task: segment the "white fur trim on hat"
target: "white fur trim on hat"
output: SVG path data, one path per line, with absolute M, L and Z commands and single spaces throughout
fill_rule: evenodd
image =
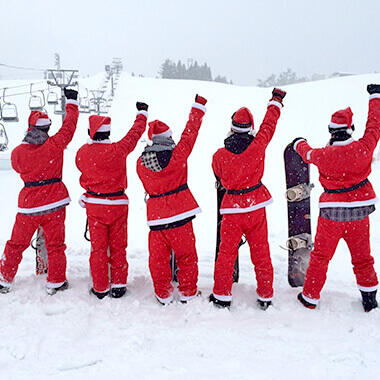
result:
M 104 124 L 95 132 L 107 132 L 111 130 L 111 124 Z
M 170 137 L 172 136 L 172 132 L 170 128 L 169 129 L 161 133 L 157 134 L 152 134 L 152 138 L 155 137 L 159 136 L 162 137 Z
M 50 118 L 39 118 L 36 122 L 35 126 L 46 126 L 51 125 L 51 121 Z
M 330 128 L 335 129 L 344 128 L 348 128 L 348 125 L 346 124 L 339 124 L 331 122 L 330 121 L 329 126 Z
M 251 130 L 251 126 L 244 128 L 233 125 L 231 121 L 231 130 L 233 130 L 233 131 L 242 133 L 249 132 Z

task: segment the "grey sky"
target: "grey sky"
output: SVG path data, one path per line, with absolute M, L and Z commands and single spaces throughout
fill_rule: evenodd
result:
M 54 52 L 60 52 L 63 66 L 70 68 L 78 68 L 83 74 L 99 72 L 115 56 L 122 57 L 126 70 L 154 77 L 165 58 L 180 59 L 195 58 L 200 63 L 206 62 L 211 66 L 213 75 L 222 74 L 240 85 L 255 85 L 258 78 L 265 78 L 272 73 L 278 73 L 290 67 L 300 75 L 309 75 L 315 72 L 329 74 L 335 71 L 362 73 L 380 71 L 380 27 L 378 21 L 380 13 L 380 0 L 355 1 L 347 0 L 291 0 L 287 1 L 275 0 L 268 1 L 248 0 L 194 0 L 190 1 L 168 0 L 107 0 L 62 0 L 0 0 L 1 12 L 0 33 L 1 63 L 23 66 L 44 67 L 52 66 Z M 4 80 L 10 73 L 14 78 L 16 72 L 0 68 L 0 75 Z

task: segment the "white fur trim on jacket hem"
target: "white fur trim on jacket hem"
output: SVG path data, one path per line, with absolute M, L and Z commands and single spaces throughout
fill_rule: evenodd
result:
M 67 99 L 66 102 L 66 104 L 72 104 L 78 106 L 79 106 L 79 104 L 78 100 L 72 99 Z
M 378 285 L 370 287 L 368 287 L 360 286 L 359 284 L 357 285 L 359 290 L 366 292 L 370 292 L 374 291 L 378 289 Z
M 372 199 L 362 201 L 344 202 L 337 202 L 339 201 L 331 202 L 320 202 L 319 204 L 319 208 L 332 208 L 330 207 L 339 208 L 339 207 L 346 208 L 350 208 L 367 206 L 374 205 L 378 201 L 377 197 Z
M 297 140 L 293 145 L 293 149 L 296 150 L 297 147 L 300 142 L 306 142 L 306 140 L 304 139 L 299 139 L 301 140 Z
M 48 211 L 48 210 L 62 206 L 67 206 L 70 202 L 71 201 L 70 196 L 66 198 L 59 201 L 41 206 L 30 208 L 18 208 L 18 212 L 24 214 L 29 214 L 39 212 Z
M 115 199 L 101 198 L 97 198 L 87 197 L 83 194 L 80 198 L 79 202 L 82 207 L 81 201 L 85 203 L 97 204 L 102 205 L 128 205 L 130 200 L 126 199 Z
M 64 284 L 64 282 L 55 283 L 47 282 L 46 285 L 47 288 L 50 289 L 54 289 L 58 288 Z
M 318 305 L 319 301 L 320 300 L 313 299 L 306 296 L 302 293 L 302 296 L 304 300 L 314 305 Z
M 220 209 L 220 213 L 221 215 L 226 214 L 231 214 L 246 213 L 257 210 L 263 208 L 272 203 L 273 203 L 273 199 L 271 197 L 268 201 L 262 202 L 253 206 L 248 207 L 244 208 L 222 208 Z
M 141 110 L 137 112 L 137 115 L 141 115 L 139 114 L 144 115 L 148 120 L 148 112 L 144 110 Z
M 218 295 L 214 293 L 213 294 L 215 298 L 216 299 L 220 301 L 232 301 L 232 296 L 220 295 Z
M 201 210 L 198 206 L 198 208 L 184 212 L 185 213 L 178 214 L 174 216 L 166 218 L 152 220 L 148 220 L 147 222 L 148 226 L 155 226 L 172 223 L 178 221 L 185 219 L 189 217 L 197 214 L 201 212 Z
M 156 298 L 162 303 L 166 305 L 166 304 L 170 304 L 173 300 L 173 295 L 170 295 L 170 296 L 166 298 L 162 298 L 158 296 L 156 295 L 158 294 L 155 294 Z
M 192 108 L 196 108 L 204 112 L 205 114 L 206 112 L 206 107 L 203 105 L 199 103 L 195 102 L 194 104 L 193 102 Z
M 273 105 L 277 107 L 281 110 L 283 107 L 283 105 L 281 103 L 274 100 L 272 100 L 268 102 L 268 106 Z
M 376 98 L 380 98 L 380 94 L 378 93 L 374 93 L 375 94 L 372 94 L 369 96 L 369 100 L 376 99 Z

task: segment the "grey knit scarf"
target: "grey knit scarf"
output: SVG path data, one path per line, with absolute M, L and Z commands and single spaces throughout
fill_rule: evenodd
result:
M 26 136 L 24 137 L 23 142 L 30 143 L 28 144 L 40 145 L 44 144 L 47 139 L 49 138 L 49 136 L 47 132 L 37 128 L 32 128 L 31 130 L 27 132 Z

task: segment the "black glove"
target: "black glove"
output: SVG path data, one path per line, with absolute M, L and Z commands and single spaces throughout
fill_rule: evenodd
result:
M 64 88 L 64 93 L 67 99 L 77 100 L 78 98 L 78 91 L 72 89 Z
M 367 90 L 369 94 L 371 94 L 380 93 L 380 84 L 370 84 L 367 86 Z
M 272 92 L 273 99 L 274 98 L 280 98 L 282 101 L 286 95 L 286 91 L 282 90 L 278 88 L 274 88 Z
M 308 141 L 306 139 L 301 137 L 298 137 L 296 138 L 287 146 L 293 148 L 294 150 L 294 145 L 297 141 L 302 140 Z
M 148 105 L 146 103 L 142 102 L 136 102 L 136 107 L 138 111 L 148 111 Z

